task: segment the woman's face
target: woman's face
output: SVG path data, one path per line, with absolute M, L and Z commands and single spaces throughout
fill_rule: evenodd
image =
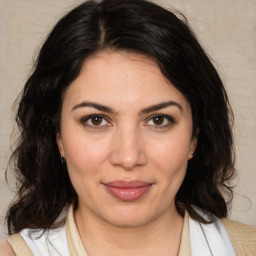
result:
M 82 209 L 89 217 L 99 219 L 118 227 L 134 227 L 143 225 L 163 216 L 169 212 L 176 211 L 174 202 L 175 196 L 183 181 L 186 171 L 188 161 L 191 157 L 196 145 L 196 139 L 192 139 L 192 119 L 190 105 L 184 96 L 164 77 L 156 63 L 147 57 L 135 54 L 122 52 L 103 52 L 87 59 L 84 63 L 79 76 L 68 88 L 64 96 L 61 117 L 61 132 L 57 136 L 57 141 L 61 155 L 65 157 L 71 181 L 78 195 L 78 209 Z

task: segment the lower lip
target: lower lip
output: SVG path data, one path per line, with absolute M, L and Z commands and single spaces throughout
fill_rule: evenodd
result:
M 110 193 L 112 195 L 118 199 L 122 201 L 129 202 L 131 202 L 139 199 L 149 191 L 151 187 L 151 185 L 144 186 L 140 187 L 124 188 L 114 187 L 106 185 L 105 186 L 106 188 Z

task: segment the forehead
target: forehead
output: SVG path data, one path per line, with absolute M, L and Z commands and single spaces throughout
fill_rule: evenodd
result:
M 156 104 L 163 101 L 167 101 L 171 100 L 178 101 L 184 108 L 189 107 L 186 99 L 170 82 L 162 73 L 159 67 L 155 61 L 149 57 L 133 53 L 121 52 L 114 52 L 106 51 L 87 58 L 84 62 L 79 75 L 76 80 L 71 83 L 64 96 L 64 102 L 66 97 L 67 98 L 75 103 L 85 100 L 95 101 L 109 105 L 118 105 L 120 107 L 125 105 L 132 106 L 135 104 L 138 106 Z

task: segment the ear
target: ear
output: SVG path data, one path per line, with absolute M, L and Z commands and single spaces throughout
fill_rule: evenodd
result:
M 63 149 L 63 144 L 60 132 L 59 131 L 56 135 L 56 140 L 59 151 L 61 156 L 65 158 L 64 147 Z
M 194 153 L 196 149 L 197 145 L 197 136 L 194 136 L 191 141 L 189 155 L 188 156 L 188 160 L 193 158 L 194 157 Z

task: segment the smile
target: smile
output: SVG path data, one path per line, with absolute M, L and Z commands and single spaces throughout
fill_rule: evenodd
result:
M 103 184 L 108 192 L 113 196 L 118 199 L 125 202 L 131 202 L 137 200 L 147 193 L 150 189 L 152 185 L 153 184 L 137 180 L 133 181 L 115 181 L 104 184 Z

